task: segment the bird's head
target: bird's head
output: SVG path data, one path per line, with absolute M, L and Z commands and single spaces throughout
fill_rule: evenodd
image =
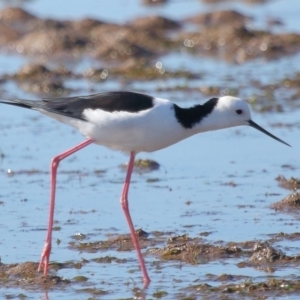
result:
M 273 135 L 254 122 L 251 118 L 251 114 L 249 106 L 246 101 L 242 100 L 242 99 L 230 96 L 224 96 L 219 98 L 213 113 L 222 127 L 231 127 L 245 125 L 250 126 L 260 131 L 274 139 L 286 145 L 290 146 L 290 145 Z

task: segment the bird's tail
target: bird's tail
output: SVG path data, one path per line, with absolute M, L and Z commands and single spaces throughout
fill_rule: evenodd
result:
M 5 104 L 20 107 L 29 109 L 33 109 L 36 105 L 35 106 L 36 101 L 32 100 L 13 99 L 12 99 L 0 99 L 0 104 Z

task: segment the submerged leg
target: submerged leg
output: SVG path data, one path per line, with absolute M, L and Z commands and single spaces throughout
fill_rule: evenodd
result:
M 128 193 L 130 182 L 132 172 L 134 164 L 135 154 L 134 152 L 131 152 L 128 167 L 121 198 L 121 205 L 125 215 L 127 222 L 129 226 L 131 235 L 137 254 L 141 270 L 143 275 L 144 285 L 146 287 L 149 285 L 150 281 L 141 252 L 138 239 L 134 229 L 133 223 L 130 215 L 128 201 Z
M 50 258 L 51 248 L 52 232 L 54 215 L 55 197 L 56 183 L 56 179 L 57 169 L 60 162 L 62 160 L 74 153 L 87 146 L 94 142 L 92 139 L 87 139 L 87 140 L 55 157 L 52 159 L 51 168 L 51 181 L 50 202 L 49 217 L 47 233 L 46 237 L 46 241 L 42 252 L 41 259 L 39 264 L 38 271 L 44 269 L 44 275 L 46 276 L 48 272 L 49 256 Z

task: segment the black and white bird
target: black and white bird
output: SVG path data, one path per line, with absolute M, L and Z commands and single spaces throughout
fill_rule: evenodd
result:
M 171 101 L 139 93 L 123 91 L 117 91 L 92 95 L 53 99 L 31 100 L 14 99 L 8 100 L 0 100 L 0 103 L 31 109 L 64 123 L 72 126 L 79 130 L 86 138 L 84 142 L 52 158 L 51 173 L 50 211 L 46 240 L 39 266 L 39 271 L 44 268 L 44 275 L 47 275 L 51 249 L 52 231 L 54 214 L 56 179 L 57 168 L 61 160 L 67 157 L 92 143 L 104 146 L 127 153 L 130 157 L 126 176 L 121 196 L 121 205 L 130 229 L 131 235 L 137 254 L 144 281 L 145 286 L 149 285 L 150 281 L 141 252 L 129 211 L 128 200 L 128 191 L 136 154 L 140 152 L 151 152 L 165 148 L 198 133 L 244 125 L 251 126 L 278 141 L 289 146 L 287 143 L 276 137 L 252 121 L 249 106 L 244 100 L 229 96 L 213 98 L 202 104 L 187 108 L 182 108 Z

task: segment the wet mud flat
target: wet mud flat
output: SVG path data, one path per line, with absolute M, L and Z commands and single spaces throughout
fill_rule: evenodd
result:
M 271 275 L 277 270 L 293 268 L 298 269 L 300 265 L 300 255 L 291 256 L 271 245 L 276 241 L 284 239 L 291 240 L 299 239 L 300 233 L 288 234 L 281 233 L 271 236 L 269 240 L 263 241 L 256 241 L 234 242 L 224 243 L 218 240 L 215 244 L 207 243 L 203 237 L 192 238 L 187 235 L 179 236 L 172 236 L 167 232 L 153 232 L 150 239 L 144 231 L 140 230 L 138 232 L 140 243 L 145 255 L 146 261 L 150 256 L 155 256 L 155 262 L 150 263 L 151 269 L 157 270 L 153 273 L 169 272 L 168 268 L 175 269 L 170 262 L 175 261 L 181 265 L 191 265 L 193 269 L 204 268 L 207 263 L 215 262 L 225 266 L 227 260 L 236 260 L 236 267 L 245 270 L 253 268 L 268 273 L 268 278 L 258 279 L 251 276 L 226 273 L 216 275 L 208 273 L 204 276 L 207 280 L 195 279 L 189 284 L 181 284 L 182 279 L 178 276 L 173 283 L 173 293 L 166 289 L 158 290 L 149 295 L 142 287 L 141 283 L 130 280 L 116 278 L 118 289 L 122 286 L 130 289 L 134 299 L 198 299 L 202 297 L 225 299 L 263 299 L 294 296 L 299 294 L 300 287 L 299 278 L 283 278 Z M 26 262 L 18 264 L 0 264 L 0 282 L 2 288 L 21 289 L 21 293 L 7 294 L 8 299 L 27 299 L 26 295 L 29 291 L 44 292 L 46 299 L 55 291 L 71 290 L 78 295 L 92 299 L 124 299 L 122 298 L 114 298 L 114 284 L 110 285 L 104 279 L 100 282 L 94 282 L 93 275 L 90 271 L 84 272 L 89 264 L 96 264 L 99 269 L 116 263 L 119 267 L 123 264 L 132 264 L 132 260 L 104 254 L 110 250 L 114 250 L 118 253 L 129 250 L 134 255 L 134 248 L 129 235 L 118 235 L 107 240 L 92 242 L 76 241 L 69 241 L 69 251 L 75 250 L 80 251 L 82 257 L 79 261 L 50 262 L 50 274 L 46 277 L 37 272 L 38 262 Z M 80 269 L 82 274 L 87 274 L 69 278 L 58 276 L 57 273 L 64 269 Z M 90 260 L 84 259 L 85 253 L 97 253 L 97 257 Z M 140 273 L 137 268 L 132 267 L 132 273 Z M 156 281 L 155 274 L 152 280 Z M 206 236 L 207 232 L 201 235 Z
M 0 78 L 2 86 L 13 82 L 24 91 L 39 96 L 43 95 L 58 96 L 84 92 L 74 88 L 69 82 L 89 81 L 91 87 L 90 92 L 95 92 L 91 85 L 112 81 L 121 81 L 125 86 L 134 82 L 180 79 L 186 83 L 164 88 L 167 92 L 182 90 L 189 93 L 194 92 L 207 96 L 223 93 L 237 94 L 241 91 L 232 88 L 223 90 L 221 86 L 203 86 L 193 87 L 193 83 L 207 75 L 202 73 L 180 68 L 176 69 L 168 68 L 161 63 L 160 58 L 170 54 L 190 56 L 196 58 L 212 57 L 234 64 L 241 64 L 260 59 L 262 63 L 299 53 L 300 46 L 300 33 L 277 33 L 277 28 L 284 25 L 280 20 L 264 20 L 268 29 L 259 29 L 250 25 L 256 20 L 251 16 L 242 14 L 235 10 L 214 10 L 208 13 L 201 13 L 177 20 L 157 15 L 136 18 L 123 24 L 111 23 L 96 19 L 86 18 L 79 20 L 66 20 L 42 19 L 23 9 L 15 7 L 8 7 L 0 11 L 0 23 L 1 29 L 0 50 L 4 53 L 23 55 L 34 62 L 24 64 L 17 72 L 11 73 L 4 71 Z M 280 111 L 282 103 L 276 103 L 276 93 L 284 94 L 284 101 L 288 101 L 292 105 L 299 105 L 299 74 L 291 74 L 291 76 L 269 85 L 258 81 L 251 82 L 256 94 L 264 95 L 264 103 L 253 94 L 250 100 L 256 110 L 265 111 Z M 77 71 L 76 66 L 83 60 L 90 60 L 90 67 Z
M 239 96 L 243 94 L 242 88 L 246 83 L 228 72 L 228 81 L 235 81 L 240 88 L 215 84 L 207 85 L 201 81 L 207 74 L 183 68 L 170 68 L 161 63 L 161 58 L 170 55 L 186 55 L 194 59 L 215 59 L 234 65 L 241 65 L 260 60 L 265 63 L 298 54 L 300 49 L 300 35 L 296 33 L 277 33 L 284 20 L 264 20 L 269 25 L 261 30 L 252 25 L 256 18 L 233 10 L 214 9 L 210 12 L 193 15 L 179 20 L 156 15 L 136 18 L 123 24 L 111 23 L 100 19 L 62 20 L 40 18 L 25 9 L 8 7 L 0 11 L 0 48 L 3 54 L 15 53 L 29 60 L 15 72 L 3 72 L 0 76 L 1 97 L 15 97 L 15 90 L 11 89 L 11 84 L 28 97 L 55 97 L 99 92 L 110 88 L 110 84 L 117 84 L 121 89 L 139 85 L 141 90 L 151 93 L 156 92 L 176 98 L 179 92 L 183 99 L 199 97 L 205 98 L 226 93 Z M 132 278 L 141 278 L 130 236 L 113 232 L 107 234 L 107 239 L 97 240 L 97 232 L 92 231 L 69 237 L 67 251 L 80 253 L 80 259 L 50 262 L 50 274 L 47 278 L 37 271 L 38 261 L 28 261 L 7 264 L 1 259 L 0 268 L 0 289 L 7 299 L 28 299 L 33 294 L 49 299 L 57 292 L 64 294 L 73 293 L 71 297 L 82 299 L 264 299 L 291 297 L 296 300 L 300 287 L 299 274 L 300 252 L 295 249 L 300 237 L 299 230 L 291 233 L 277 232 L 264 239 L 248 240 L 246 231 L 243 241 L 224 241 L 210 239 L 210 232 L 192 232 L 182 235 L 174 226 L 172 231 L 155 231 L 155 224 L 149 233 L 139 230 L 139 240 L 145 256 L 146 263 L 150 270 L 154 289 L 144 290 L 141 281 Z M 279 113 L 300 108 L 300 71 L 268 84 L 255 78 L 248 83 L 253 90 L 247 98 L 257 113 L 274 112 Z M 299 179 L 276 174 L 280 187 L 288 190 L 291 194 L 270 206 L 269 210 L 294 216 L 296 223 L 299 219 Z M 129 266 L 132 277 L 126 271 L 125 276 L 115 276 L 115 282 L 96 276 L 97 270 L 104 268 L 109 273 L 110 268 L 121 269 Z M 152 161 L 136 161 L 137 172 L 144 172 L 144 168 L 149 168 L 148 173 L 157 170 L 161 164 Z M 23 169 L 7 176 L 45 176 L 45 171 Z M 274 122 L 273 127 L 299 129 L 299 122 Z M 193 274 L 188 283 L 177 270 L 186 269 Z M 214 273 L 205 272 L 206 266 L 215 264 L 220 268 Z M 149 177 L 148 183 L 159 183 L 161 179 L 154 174 Z M 228 178 L 226 185 L 239 188 L 235 181 Z M 107 172 L 100 170 L 93 176 L 105 178 Z M 281 241 L 291 242 L 291 248 L 278 246 Z M 82 61 L 90 61 L 89 67 L 78 67 Z M 0 194 L 0 207 L 8 201 Z M 7 153 L 1 148 L 1 159 L 6 159 Z M 153 82 L 151 91 L 143 84 Z M 86 176 L 80 170 L 76 170 L 75 175 Z M 235 266 L 227 272 L 218 271 L 227 269 L 228 265 Z M 73 275 L 73 270 L 80 270 L 80 275 Z M 172 282 L 168 281 L 168 274 L 173 274 Z M 168 85 L 168 80 L 176 80 L 174 84 Z M 262 276 L 253 275 L 252 271 L 259 272 Z M 158 85 L 158 81 L 165 81 L 165 85 Z M 122 291 L 131 297 L 122 297 Z M 200 269 L 202 273 L 201 277 L 196 274 Z M 59 231 L 61 225 L 54 229 Z
M 33 261 L 6 264 L 3 260 L 0 264 L 0 280 L 1 290 L 17 291 L 4 293 L 8 299 L 30 299 L 32 294 L 37 293 L 44 299 L 52 299 L 51 294 L 59 293 L 63 294 L 71 291 L 75 298 L 100 299 L 215 299 L 264 299 L 282 297 L 298 297 L 300 286 L 297 271 L 300 266 L 300 253 L 295 249 L 300 237 L 300 232 L 288 233 L 280 232 L 271 234 L 264 240 L 247 240 L 247 231 L 243 241 L 226 241 L 210 239 L 212 232 L 202 231 L 195 235 L 193 226 L 186 226 L 186 234 L 176 234 L 176 231 L 159 231 L 145 232 L 142 228 L 136 231 L 154 285 L 160 287 L 153 290 L 143 289 L 141 276 L 130 234 L 118 234 L 113 230 L 106 230 L 106 239 L 98 240 L 99 230 L 75 234 L 62 241 L 56 239 L 55 244 L 67 244 L 67 251 L 78 253 L 77 259 L 55 261 L 51 260 L 49 267 L 50 271 L 47 277 L 37 271 L 39 262 Z M 298 182 L 298 178 L 287 179 L 279 176 L 273 180 L 291 190 L 291 194 L 281 200 L 270 205 L 269 211 L 279 211 L 294 215 L 295 219 L 299 218 L 299 211 L 300 207 L 299 194 L 290 186 L 290 182 Z M 155 171 L 161 167 L 158 162 L 139 159 L 135 165 L 135 174 L 145 173 L 153 180 L 147 180 L 150 184 L 159 183 L 162 179 L 156 176 Z M 15 177 L 27 175 L 33 177 L 42 175 L 38 170 L 22 170 L 10 175 Z M 125 274 L 106 277 L 102 271 L 109 273 L 111 269 L 121 269 L 126 268 Z M 217 264 L 223 272 L 210 273 L 206 270 L 207 266 Z M 78 211 L 73 213 L 78 218 L 81 214 L 86 220 L 93 211 Z M 192 274 L 187 281 L 182 275 L 180 271 L 185 268 Z M 81 177 L 85 174 L 79 171 L 65 172 L 69 175 Z M 121 295 L 124 288 L 133 298 L 123 298 L 115 295 Z M 65 225 L 55 223 L 54 231 L 58 232 L 64 229 Z M 99 171 L 92 175 L 100 177 L 106 176 L 106 171 Z M 268 276 L 252 276 L 252 270 Z M 285 276 L 275 275 L 279 272 L 289 273 L 293 271 L 291 275 Z M 120 164 L 119 169 L 123 173 L 126 166 Z M 279 246 L 282 241 L 289 243 L 285 247 Z M 171 273 L 172 283 L 167 279 Z M 231 188 L 235 188 L 236 184 L 231 183 Z M 1 201 L 1 205 L 6 205 L 5 201 Z M 167 284 L 172 284 L 171 291 Z M 240 205 L 242 211 L 246 206 Z M 81 224 L 75 224 L 79 229 Z M 186 203 L 187 207 L 193 203 Z M 196 275 L 200 271 L 201 275 Z M 79 270 L 80 275 L 76 274 Z

